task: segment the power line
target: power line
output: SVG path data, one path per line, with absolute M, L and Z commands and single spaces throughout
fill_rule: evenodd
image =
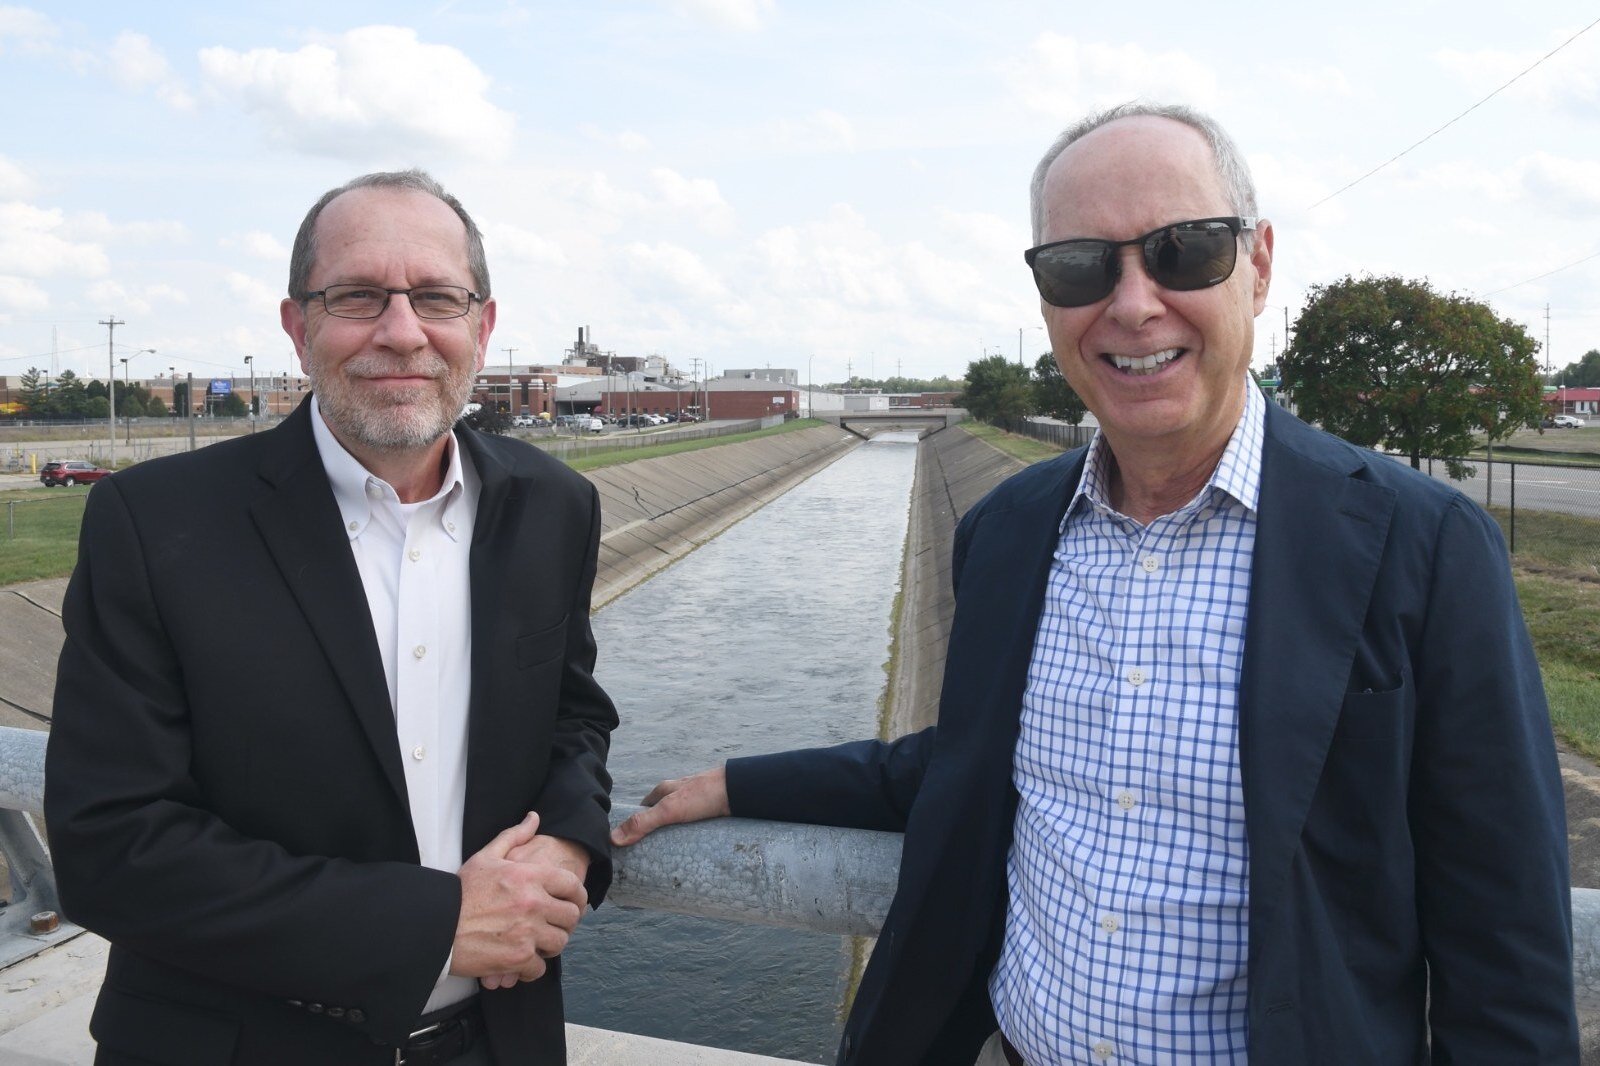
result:
M 1308 207 L 1307 211 L 1315 209 L 1387 167 L 1448 128 L 1506 89 L 1600 23 L 1598 19 L 1589 24 L 1503 84 L 1437 129 L 1381 164 Z
M 1484 298 L 1551 276 L 1596 258 L 1600 258 L 1600 252 L 1596 252 L 1567 264 L 1541 274 L 1479 295 Z

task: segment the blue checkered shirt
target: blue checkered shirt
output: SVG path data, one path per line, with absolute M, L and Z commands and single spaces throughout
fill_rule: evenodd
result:
M 1143 527 L 1108 506 L 1108 446 L 1098 433 L 1089 447 L 1080 484 L 1063 520 L 1030 664 L 1012 772 L 1019 799 L 1007 868 L 1009 898 L 1002 953 L 989 985 L 1000 1028 L 1031 1064 L 1245 1063 L 1247 1035 L 1246 995 L 1248 856 L 1238 749 L 1237 709 L 1260 479 L 1264 399 L 1251 384 L 1243 415 L 1207 485 L 1184 507 Z

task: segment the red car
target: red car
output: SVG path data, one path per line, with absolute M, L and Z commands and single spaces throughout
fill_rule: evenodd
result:
M 109 475 L 112 471 L 84 461 L 53 461 L 45 464 L 40 473 L 40 482 L 49 488 L 60 485 L 70 486 L 81 483 L 91 483 Z

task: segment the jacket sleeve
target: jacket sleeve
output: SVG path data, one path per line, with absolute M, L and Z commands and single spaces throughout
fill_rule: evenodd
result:
M 1417 865 L 1418 917 L 1429 970 L 1432 1053 L 1435 1061 L 1459 1063 L 1569 1063 L 1578 1060 L 1572 964 L 1569 874 L 1563 793 L 1543 688 L 1498 528 L 1482 509 L 1459 496 L 1440 525 L 1419 653 L 1416 657 L 1418 706 L 1411 806 Z
M 402 862 L 363 862 L 290 852 L 279 844 L 242 831 L 208 809 L 205 790 L 192 771 L 193 721 L 184 693 L 183 672 L 200 664 L 181 661 L 162 624 L 147 569 L 148 554 L 114 477 L 92 490 L 82 525 L 78 563 L 64 599 L 65 634 L 47 753 L 45 813 L 61 899 L 67 916 L 128 951 L 205 980 L 273 996 L 359 1009 L 367 1020 L 358 1026 L 379 1039 L 398 1043 L 419 1013 L 451 948 L 459 908 L 459 881 L 453 875 Z

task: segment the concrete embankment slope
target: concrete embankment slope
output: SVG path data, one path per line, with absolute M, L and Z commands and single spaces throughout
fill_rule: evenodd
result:
M 913 488 L 902 585 L 902 602 L 895 638 L 895 668 L 889 692 L 885 734 L 890 737 L 921 729 L 935 722 L 953 610 L 950 570 L 952 537 L 958 520 L 991 489 L 1025 464 L 958 428 L 930 434 L 921 441 Z
M 602 541 L 592 604 L 598 607 L 610 601 L 861 444 L 860 438 L 834 427 L 824 426 L 603 468 L 587 475 L 600 493 L 603 515 Z

